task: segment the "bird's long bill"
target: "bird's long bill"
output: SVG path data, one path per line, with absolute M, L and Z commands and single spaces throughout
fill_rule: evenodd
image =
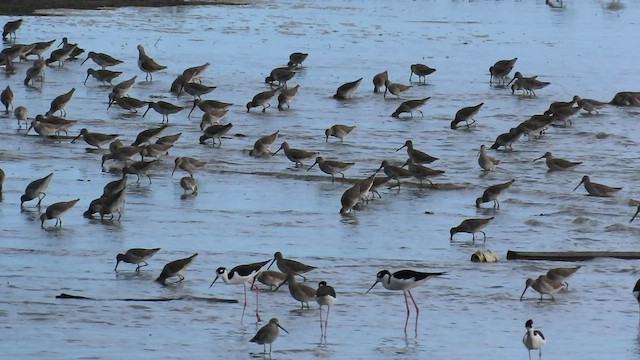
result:
M 507 85 L 508 86 L 517 78 L 515 77 L 513 77 Z
M 89 58 L 89 56 L 87 56 L 87 58 L 80 64 L 83 65 Z
M 308 171 L 312 169 L 316 164 L 318 164 L 317 160 L 315 163 L 314 161 L 314 164 L 310 166 L 307 170 Z
M 87 78 L 86 76 L 85 80 L 83 84 L 86 85 L 86 83 L 90 75 L 91 74 L 87 74 Z
M 56 47 L 58 48 L 64 44 L 64 40 L 60 41 L 62 42 Z
M 81 135 L 82 137 L 82 133 L 80 133 L 77 137 L 72 140 L 71 143 L 74 143 Z
M 171 176 L 173 176 L 175 171 L 177 168 L 177 163 L 174 167 L 173 172 L 172 170 Z
M 288 334 L 289 332 L 280 325 L 278 324 L 277 326 L 281 329 Z
M 269 265 L 267 269 L 268 270 L 269 270 L 276 260 L 275 258 L 274 258 Z
M 403 146 L 397 149 L 396 152 L 397 152 L 402 149 L 406 147 L 406 145 L 403 145 Z
M 369 289 L 365 294 L 369 293 L 371 289 L 372 290 L 379 281 L 378 279 Z
M 277 151 L 272 154 L 272 156 L 274 156 L 282 149 L 282 145 Z
M 272 291 L 274 292 L 278 290 L 283 284 L 287 283 L 290 279 L 294 277 L 294 275 L 289 275 Z
M 582 183 L 583 185 L 583 181 L 582 181 L 572 190 L 575 191 Z
M 149 105 L 147 109 L 143 115 L 142 117 L 144 117 L 148 112 L 151 108 L 151 105 Z
M 117 270 L 117 266 L 118 266 L 120 261 L 118 260 L 114 269 L 115 272 Z
M 190 117 L 196 106 L 196 102 L 195 100 L 192 108 L 188 115 L 188 117 Z
M 640 206 L 638 206 L 638 208 L 636 212 L 633 216 L 629 222 L 630 223 L 635 219 L 638 214 L 639 212 L 640 214 Z
M 544 158 L 544 155 L 540 157 L 533 160 L 533 162 L 534 162 L 543 158 Z
M 219 277 L 220 276 L 216 276 L 216 277 L 213 281 L 209 287 L 210 289 L 215 282 L 216 282 Z
M 527 285 L 526 285 L 524 290 L 522 294 L 521 293 L 520 301 L 522 301 L 522 299 L 529 286 Z
M 33 127 L 31 124 L 25 133 L 24 136 L 27 136 L 28 133 Z
M 376 171 L 376 173 L 380 171 L 380 170 L 384 168 L 384 167 L 382 164 Z

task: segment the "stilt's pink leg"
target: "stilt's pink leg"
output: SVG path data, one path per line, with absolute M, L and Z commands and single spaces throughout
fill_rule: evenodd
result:
M 410 313 L 410 311 L 407 296 L 407 291 L 403 290 L 403 294 L 405 299 L 406 309 L 406 317 L 404 330 L 406 335 L 406 330 Z
M 326 341 L 326 335 L 328 326 L 328 322 L 330 310 L 330 306 L 328 304 L 327 309 L 327 311 L 325 319 L 324 336 Z
M 408 289 L 407 291 L 415 307 L 416 311 L 416 315 L 415 332 L 417 336 L 418 319 L 419 315 L 419 309 L 410 291 Z M 408 303 L 407 306 L 408 308 Z
M 246 308 L 247 302 L 246 288 L 246 284 L 243 284 L 244 292 L 244 299 L 243 310 L 241 318 L 241 323 L 242 323 Z

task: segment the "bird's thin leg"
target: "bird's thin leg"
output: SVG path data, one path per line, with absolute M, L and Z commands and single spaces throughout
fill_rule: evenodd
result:
M 327 334 L 326 336 L 328 326 L 328 322 L 330 310 L 330 305 L 328 305 L 327 308 L 327 310 L 325 318 L 324 337 L 326 341 Z
M 408 289 L 407 292 L 413 303 L 416 310 L 416 318 L 415 329 L 415 333 L 417 336 L 417 332 L 419 313 L 419 309 L 410 291 Z
M 486 242 L 486 236 L 485 232 L 481 231 L 480 231 L 483 235 L 483 242 Z
M 403 291 L 404 299 L 405 297 L 406 311 L 406 317 L 404 330 L 406 335 L 406 330 L 408 323 L 410 312 L 407 295 L 407 291 Z
M 321 340 L 324 337 L 323 326 L 322 308 L 322 305 L 319 306 L 320 318 L 320 322 L 321 336 Z
M 247 300 L 246 288 L 246 284 L 243 284 L 244 292 L 244 298 L 243 311 L 241 317 L 241 323 L 242 323 L 246 308 Z
M 255 287 L 256 295 L 256 317 L 258 322 L 262 321 L 259 315 L 259 302 L 258 298 L 259 294 L 259 287 L 258 285 L 254 283 L 253 286 Z

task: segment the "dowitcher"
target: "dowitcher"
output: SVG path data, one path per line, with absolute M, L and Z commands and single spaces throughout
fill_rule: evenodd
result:
M 46 65 L 50 65 L 51 63 L 58 62 L 58 67 L 64 67 L 65 61 L 70 58 L 71 58 L 73 53 L 76 49 L 76 45 L 69 47 L 64 47 L 53 51 L 45 62 Z
M 35 206 L 40 206 L 41 202 L 47 194 L 45 192 L 52 178 L 53 173 L 50 174 L 42 178 L 34 180 L 28 184 L 23 195 L 21 197 L 21 208 L 25 202 L 38 198 L 38 202 Z
M 511 72 L 518 58 L 516 58 L 509 60 L 501 60 L 497 61 L 494 65 L 489 68 L 490 76 L 490 83 L 491 85 L 494 78 L 498 79 L 498 84 L 503 85 L 510 72 Z
M 545 154 L 538 158 L 533 161 L 535 161 L 544 158 L 547 166 L 550 171 L 559 171 L 570 170 L 583 163 L 581 162 L 575 162 L 553 157 L 552 152 L 545 152 Z
M 69 57 L 70 59 L 74 59 L 81 54 L 84 53 L 85 50 L 81 48 L 76 44 L 70 43 L 67 37 L 63 37 L 61 42 L 59 46 L 58 47 L 62 46 L 63 49 L 67 50 L 72 49 L 72 50 Z
M 18 129 L 21 129 L 21 121 L 25 121 L 25 128 L 27 127 L 28 109 L 23 106 L 19 106 L 14 108 L 14 116 L 17 120 L 18 124 Z
M 472 235 L 473 242 L 475 242 L 475 233 L 479 232 L 483 234 L 483 241 L 486 241 L 486 235 L 484 231 L 482 231 L 494 217 L 490 217 L 488 218 L 478 218 L 466 219 L 462 221 L 459 225 L 450 229 L 450 240 L 453 240 L 453 236 L 457 233 L 471 233 Z
M 260 271 L 257 275 L 255 279 L 261 283 L 269 287 L 272 292 L 274 288 L 277 287 L 283 283 L 287 277 L 287 275 L 278 271 L 266 270 L 264 271 Z
M 334 99 L 344 100 L 348 99 L 352 99 L 351 98 L 353 94 L 359 86 L 362 80 L 362 78 L 360 78 L 360 79 L 340 85 L 337 89 L 335 94 L 333 96 Z
M 581 98 L 578 96 L 574 96 L 573 99 L 583 110 L 586 110 L 590 115 L 592 112 L 599 113 L 598 110 L 604 107 L 609 104 L 608 103 L 592 99 L 585 99 Z
M 341 208 L 339 212 L 340 214 L 344 214 L 348 213 L 357 205 L 360 200 L 361 196 L 360 186 L 359 182 L 357 182 L 344 192 L 341 198 Z
M 44 80 L 44 76 L 45 62 L 42 58 L 34 61 L 31 67 L 26 70 L 26 74 L 25 79 L 23 82 L 25 86 L 31 86 L 29 85 L 37 81 L 38 81 L 42 84 Z
M 567 122 L 572 125 L 570 118 L 576 114 L 581 110 L 582 106 L 579 104 L 575 107 L 570 106 L 558 108 L 552 113 L 548 110 L 543 114 L 547 116 L 551 116 L 551 121 L 553 122 L 558 121 L 562 121 L 564 126 L 567 127 Z
M 101 149 L 101 145 L 109 143 L 116 139 L 120 135 L 116 134 L 106 134 L 94 132 L 89 132 L 87 128 L 83 128 L 78 136 L 71 141 L 73 144 L 78 138 L 83 137 L 84 141 L 89 145 L 97 147 L 97 149 Z
M 320 281 L 316 290 L 315 299 L 319 306 L 320 314 L 320 318 L 321 338 L 326 339 L 326 333 L 327 331 L 329 314 L 331 306 L 335 303 L 336 297 L 336 293 L 334 288 L 326 283 L 326 281 Z M 327 312 L 324 321 L 322 317 L 322 306 L 327 306 Z
M 550 269 L 547 273 L 547 278 L 551 280 L 551 281 L 555 281 L 560 282 L 564 284 L 567 289 L 569 284 L 565 281 L 575 274 L 582 266 L 576 266 L 574 267 L 566 267 L 554 268 Z
M 150 143 L 152 138 L 159 135 L 163 130 L 167 128 L 168 125 L 164 124 L 162 126 L 146 129 L 138 133 L 135 140 L 131 145 L 134 146 L 138 146 L 146 143 Z
M 132 113 L 137 113 L 139 109 L 148 106 L 148 102 L 141 100 L 128 96 L 124 96 L 118 97 L 110 96 L 109 104 L 107 109 L 109 109 L 113 103 L 124 109 L 128 110 Z M 109 94 L 113 96 L 113 93 Z
M 274 82 L 278 82 L 278 87 L 287 88 L 287 81 L 293 78 L 296 72 L 287 67 L 280 67 L 272 70 L 269 76 L 265 77 L 265 83 L 269 83 L 272 87 Z
M 413 159 L 410 158 L 409 157 L 405 163 L 408 167 L 408 169 L 411 173 L 413 177 L 417 178 L 420 182 L 420 187 L 422 190 L 423 184 L 423 180 L 427 180 L 432 186 L 433 184 L 429 178 L 430 177 L 438 176 L 445 173 L 445 171 L 441 170 L 434 169 L 415 163 Z
M 187 191 L 191 191 L 191 195 L 197 195 L 198 188 L 197 185 L 196 179 L 190 176 L 185 176 L 180 179 L 180 185 L 184 191 L 183 195 L 187 196 Z
M 193 171 L 204 167 L 207 163 L 207 161 L 203 161 L 190 157 L 176 157 L 174 163 L 175 163 L 174 168 L 171 175 L 173 176 L 175 170 L 179 168 L 187 172 L 193 178 Z
M 565 284 L 560 281 L 556 281 L 552 280 L 546 275 L 541 275 L 536 279 L 532 278 L 526 279 L 526 286 L 520 298 L 521 301 L 527 289 L 530 287 L 540 293 L 540 300 L 543 301 L 543 295 L 546 294 L 550 295 L 552 301 L 555 301 L 554 294 L 566 288 Z
M 123 189 L 118 192 L 110 195 L 105 198 L 102 203 L 99 211 L 101 219 L 101 221 L 104 221 L 104 215 L 111 214 L 111 221 L 114 217 L 114 213 L 118 212 L 118 217 L 117 221 L 120 221 L 121 216 L 121 212 L 124 206 L 125 196 L 125 189 Z
M 297 52 L 293 52 L 295 53 L 290 54 L 289 59 L 287 66 L 292 67 L 301 67 L 303 62 L 308 57 L 308 53 Z
M 271 106 L 269 102 L 270 99 L 273 98 L 280 89 L 281 88 L 276 88 L 271 90 L 266 91 L 256 94 L 251 101 L 246 104 L 247 112 L 249 112 L 251 108 L 256 107 L 262 106 L 262 113 L 266 112 L 266 109 Z
M 140 179 L 140 175 L 146 175 L 149 180 L 149 184 L 152 183 L 151 179 L 147 172 L 153 164 L 158 163 L 157 159 L 149 162 L 144 161 L 134 162 L 129 165 L 125 165 L 122 170 L 123 176 L 124 178 L 128 174 L 134 174 L 138 177 L 136 183 L 139 183 Z
M 412 86 L 399 83 L 394 83 L 390 81 L 387 79 L 385 82 L 385 90 L 383 98 L 384 96 L 386 99 L 386 93 L 389 92 L 394 95 L 396 95 L 398 99 L 400 98 L 400 94 L 410 89 Z
M 58 96 L 51 101 L 50 108 L 46 113 L 45 116 L 49 116 L 54 114 L 59 111 L 63 116 L 67 116 L 66 115 L 65 107 L 70 101 L 75 91 L 75 88 L 73 88 L 68 92 Z
M 192 96 L 193 96 L 194 100 L 197 98 L 201 98 L 201 96 L 207 94 L 211 92 L 217 88 L 216 86 L 209 86 L 203 85 L 199 83 L 193 82 L 189 82 L 184 84 L 181 89 L 178 93 L 178 99 L 183 91 Z
M 193 107 L 189 113 L 188 117 L 190 117 L 195 108 L 197 107 L 204 112 L 206 112 L 212 109 L 221 110 L 226 110 L 234 104 L 228 103 L 215 100 L 207 100 L 195 99 Z
M 303 274 L 315 269 L 315 266 L 308 265 L 292 259 L 284 258 L 281 252 L 276 252 L 273 259 L 270 264 L 267 270 L 275 263 L 281 272 L 287 275 L 297 275 L 303 278 L 306 282 L 306 278 Z
M 412 160 L 417 164 L 428 164 L 439 159 L 421 151 L 414 148 L 412 140 L 406 140 L 403 146 L 397 149 L 396 152 L 406 147 L 408 157 Z
M 326 160 L 321 157 L 317 157 L 315 162 L 306 170 L 308 171 L 312 169 L 317 163 L 323 173 L 331 175 L 332 181 L 333 184 L 335 179 L 335 174 L 342 174 L 342 180 L 344 183 L 345 176 L 343 172 L 347 170 L 352 167 L 355 163 L 346 162 L 342 162 L 334 160 Z
M 545 82 L 537 80 L 535 76 L 533 77 L 524 77 L 520 72 L 516 72 L 513 79 L 507 85 L 511 84 L 513 81 L 513 85 L 511 87 L 513 93 L 515 93 L 515 90 L 523 90 L 526 95 L 536 96 L 535 90 L 541 89 L 549 85 L 551 82 Z
M 22 25 L 23 19 L 16 19 L 18 20 L 9 21 L 4 24 L 3 29 L 2 39 L 6 41 L 7 37 L 8 36 L 10 40 L 11 38 L 15 39 L 16 37 L 16 32 L 20 27 Z
M 373 77 L 374 93 L 379 93 L 382 86 L 386 85 L 385 84 L 388 80 L 388 72 L 386 69 L 385 71 L 377 74 Z
M 42 122 L 38 120 L 31 121 L 31 123 L 24 136 L 26 136 L 32 128 L 43 138 L 43 143 L 45 142 L 47 137 L 56 136 L 62 131 L 66 131 L 66 125 L 59 125 L 50 123 Z
M 405 101 L 393 112 L 391 116 L 394 117 L 399 118 L 399 115 L 406 112 L 410 112 L 410 117 L 413 117 L 413 111 L 418 111 L 423 118 L 424 116 L 422 111 L 417 108 L 422 107 L 431 97 L 426 97 L 428 98 L 409 100 Z
M 372 201 L 376 194 L 380 199 L 381 197 L 380 193 L 376 190 L 388 183 L 391 179 L 391 177 L 387 176 L 383 176 L 385 177 L 375 177 L 373 182 L 369 190 L 369 191 L 372 195 L 371 199 Z
M 145 81 L 153 81 L 152 74 L 154 72 L 160 71 L 166 69 L 167 67 L 159 64 L 155 62 L 152 58 L 146 55 L 144 47 L 142 45 L 138 45 L 137 47 L 139 54 L 137 63 L 140 70 L 146 73 Z
M 550 104 L 547 113 L 551 114 L 555 113 L 556 110 L 560 108 L 566 107 L 570 107 L 574 105 L 576 101 L 575 100 L 575 95 L 574 98 L 570 101 L 556 101 Z
M 480 104 L 473 106 L 466 107 L 462 108 L 456 112 L 454 120 L 450 124 L 451 129 L 457 129 L 459 123 L 463 121 L 466 123 L 467 129 L 472 124 L 477 121 L 473 118 L 479 111 L 484 104 L 485 103 L 480 103 Z M 468 120 L 472 120 L 471 124 Z
M 44 228 L 44 221 L 52 219 L 56 219 L 56 222 L 54 226 L 58 226 L 62 227 L 61 216 L 71 209 L 80 199 L 75 199 L 75 200 L 59 202 L 49 205 L 46 209 L 45 213 L 41 214 L 40 218 L 41 222 L 41 228 Z
M 307 310 L 309 308 L 309 301 L 315 300 L 315 294 L 316 290 L 308 285 L 302 284 L 298 284 L 295 279 L 294 275 L 288 275 L 285 281 L 288 285 L 289 290 L 290 294 L 293 298 L 301 303 L 301 309 L 303 310 L 306 303 Z M 276 290 L 283 285 L 281 284 L 273 291 L 277 291 Z
M 527 348 L 529 356 L 529 360 L 531 360 L 531 350 L 539 350 L 539 359 L 541 359 L 541 348 L 545 342 L 545 338 L 541 331 L 534 329 L 533 325 L 533 321 L 530 319 L 526 321 L 525 326 L 527 330 L 522 340 L 525 347 Z M 547 4 L 550 4 L 549 0 L 547 0 Z
M 272 318 L 268 324 L 259 329 L 255 336 L 249 342 L 254 342 L 258 344 L 262 344 L 264 347 L 263 354 L 267 354 L 266 349 L 266 344 L 270 345 L 268 354 L 271 355 L 272 347 L 272 343 L 279 337 L 279 328 L 288 333 L 288 331 L 281 326 L 277 318 Z
M 597 183 L 591 182 L 590 177 L 586 175 L 582 177 L 582 178 L 580 183 L 575 187 L 573 191 L 574 191 L 582 184 L 584 184 L 584 187 L 590 196 L 599 197 L 609 197 L 620 191 L 623 188 L 619 187 L 612 187 L 605 185 Z
M 383 160 L 380 166 L 377 171 L 383 169 L 384 173 L 391 178 L 396 180 L 398 184 L 398 190 L 400 190 L 400 179 L 405 178 L 409 178 L 414 175 L 408 170 L 398 166 L 392 165 L 386 160 Z
M 328 142 L 328 138 L 331 136 L 340 139 L 341 144 L 342 143 L 345 136 L 347 136 L 355 127 L 356 126 L 351 126 L 336 124 L 325 130 L 325 138 L 326 136 L 325 142 Z
M 221 137 L 227 133 L 232 127 L 232 122 L 224 125 L 215 124 L 210 126 L 205 129 L 202 136 L 200 136 L 199 141 L 200 144 L 205 144 L 206 140 L 211 139 L 213 140 L 212 146 L 215 147 L 216 139 L 218 139 L 218 147 L 221 147 Z
M 416 74 L 418 77 L 418 82 L 422 82 L 426 83 L 426 77 L 436 71 L 436 69 L 423 64 L 412 64 L 410 67 L 411 73 L 410 77 L 409 82 L 411 82 L 413 74 Z
M 173 261 L 165 265 L 160 275 L 155 281 L 159 282 L 163 285 L 166 285 L 166 279 L 177 276 L 180 279 L 176 282 L 181 282 L 185 279 L 183 274 L 186 269 L 193 261 L 197 257 L 198 253 L 196 253 L 189 257 Z
M 301 149 L 291 148 L 287 142 L 283 142 L 281 146 L 273 155 L 274 156 L 281 150 L 283 150 L 286 156 L 290 161 L 295 163 L 295 167 L 304 167 L 303 160 L 309 159 L 317 155 L 319 153 L 314 151 L 309 151 Z
M 490 148 L 494 150 L 498 150 L 502 145 L 505 149 L 505 151 L 509 150 L 512 151 L 512 145 L 521 137 L 522 133 L 518 128 L 510 128 L 509 132 L 498 135 L 494 143 Z
M 90 51 L 87 57 L 81 64 L 82 66 L 87 60 L 91 59 L 104 70 L 106 67 L 113 66 L 123 63 L 123 61 L 116 59 L 108 54 Z
M 300 86 L 299 84 L 295 86 L 295 87 L 287 89 L 283 89 L 278 96 L 278 110 L 282 110 L 284 109 L 284 105 L 286 105 L 289 110 L 290 106 L 290 103 L 293 98 L 297 93 Z
M 148 112 L 151 109 L 155 110 L 158 113 L 162 115 L 162 123 L 166 121 L 167 125 L 169 121 L 169 115 L 174 114 L 184 109 L 184 107 L 175 105 L 164 101 L 159 101 L 155 102 L 148 102 L 148 107 L 143 116 L 144 117 Z
M 116 160 L 121 161 L 126 163 L 128 161 L 133 161 L 133 157 L 138 154 L 141 154 L 141 149 L 137 146 L 122 146 L 110 150 L 110 152 L 102 156 L 102 160 L 101 167 L 104 167 L 104 163 L 108 160 Z
M 270 149 L 272 145 L 277 139 L 279 132 L 279 130 L 272 134 L 263 136 L 255 142 L 252 150 L 250 150 L 249 155 L 257 157 L 266 156 L 272 156 Z
M 137 78 L 137 74 L 131 78 L 127 80 L 121 82 L 117 84 L 113 87 L 111 92 L 109 95 L 109 101 L 111 102 L 115 101 L 120 98 L 126 96 L 131 87 L 134 85 Z
M 499 196 L 509 188 L 515 181 L 515 179 L 513 179 L 504 183 L 493 185 L 485 189 L 482 196 L 477 198 L 475 203 L 477 208 L 479 208 L 481 204 L 486 202 L 493 201 L 494 205 L 493 207 L 499 209 L 500 205 L 498 200 L 498 196 Z
M 423 284 L 428 280 L 438 276 L 445 275 L 445 272 L 421 272 L 413 270 L 402 270 L 392 273 L 387 270 L 383 270 L 377 273 L 376 281 L 369 289 L 367 293 L 371 291 L 376 284 L 381 283 L 388 290 L 402 290 L 404 295 L 407 312 L 406 317 L 404 331 L 406 332 L 410 313 L 408 299 L 410 298 L 412 301 L 416 311 L 415 333 L 417 334 L 419 311 L 418 306 L 411 293 L 411 289 Z
M 494 158 L 488 155 L 486 150 L 486 146 L 483 144 L 480 148 L 478 160 L 478 163 L 481 168 L 486 171 L 491 171 L 495 170 L 495 169 L 500 162 L 500 160 Z
M 152 157 L 158 160 L 162 157 L 169 154 L 168 150 L 174 145 L 172 144 L 148 144 L 144 146 L 139 150 L 142 160 L 144 161 L 145 157 Z
M 207 70 L 210 65 L 210 63 L 208 62 L 201 65 L 190 67 L 184 70 L 182 74 L 184 77 L 186 81 L 184 82 L 191 82 L 197 79 L 200 83 L 200 78 L 204 72 L 205 71 Z
M 133 248 L 128 250 L 123 254 L 121 253 L 117 254 L 116 258 L 117 262 L 114 271 L 117 270 L 118 265 L 121 261 L 127 263 L 134 264 L 137 266 L 135 271 L 139 271 L 142 266 L 148 266 L 147 260 L 157 253 L 157 252 L 162 249 L 158 248 L 149 249 L 143 248 Z
M 10 85 L 6 85 L 8 86 L 0 93 L 0 101 L 5 107 L 5 114 L 9 115 L 9 107 L 13 107 L 13 105 L 14 95 L 10 87 Z
M 226 116 L 229 110 L 227 109 L 219 109 L 211 108 L 204 112 L 202 116 L 200 124 L 200 129 L 204 131 L 208 126 L 215 125 L 220 125 L 220 121 Z
M 156 144 L 173 144 L 181 137 L 182 133 L 178 133 L 171 135 L 167 135 L 159 138 L 156 140 Z
M 90 67 L 87 71 L 87 75 L 85 79 L 84 84 L 85 86 L 89 76 L 91 76 L 105 85 L 107 84 L 112 85 L 112 81 L 123 73 L 120 71 L 113 71 L 102 69 L 96 70 Z

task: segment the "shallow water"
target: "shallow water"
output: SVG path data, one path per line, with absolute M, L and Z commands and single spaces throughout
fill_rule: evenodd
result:
M 105 52 L 126 62 L 112 69 L 125 72 L 116 82 L 138 74 L 136 44 L 144 44 L 149 55 L 169 69 L 154 75 L 154 82 L 138 82 L 129 94 L 140 99 L 158 99 L 188 106 L 186 95 L 179 100 L 167 91 L 173 79 L 187 67 L 212 62 L 202 82 L 219 87 L 206 97 L 235 103 L 225 119 L 235 125 L 219 149 L 198 145 L 200 110 L 188 120 L 186 111 L 171 116 L 164 134 L 184 133 L 168 156 L 151 171 L 152 183 L 129 181 L 122 220 L 102 222 L 81 217 L 89 202 L 100 195 L 105 184 L 120 177 L 115 162 L 100 169 L 101 152 L 86 151 L 83 141 L 46 142 L 17 130 L 14 118 L 2 119 L 0 165 L 7 175 L 0 209 L 3 292 L 0 302 L 1 352 L 11 358 L 186 358 L 244 358 L 258 355 L 262 347 L 248 342 L 259 326 L 251 315 L 255 298 L 251 296 L 242 325 L 242 288 L 216 283 L 208 290 L 216 268 L 270 259 L 274 251 L 319 267 L 308 275 L 311 286 L 324 279 L 336 288 L 339 298 L 331 313 L 327 343 L 320 343 L 317 304 L 302 312 L 286 290 L 260 293 L 262 319 L 277 317 L 288 331 L 274 343 L 273 358 L 407 358 L 468 359 L 472 357 L 524 358 L 524 322 L 531 317 L 547 336 L 544 358 L 583 359 L 637 359 L 640 352 L 637 306 L 630 293 L 637 278 L 637 261 L 602 259 L 582 263 L 567 292 L 556 294 L 557 301 L 540 303 L 532 289 L 518 302 L 526 278 L 569 263 L 505 261 L 506 250 L 637 250 L 638 226 L 627 224 L 635 209 L 628 202 L 638 194 L 638 109 L 607 107 L 597 116 L 577 115 L 571 128 L 551 128 L 545 138 L 517 141 L 512 152 L 490 152 L 502 161 L 496 172 L 484 175 L 477 165 L 477 148 L 558 100 L 568 101 L 574 95 L 608 101 L 619 91 L 638 91 L 637 48 L 628 43 L 640 11 L 632 2 L 619 11 L 606 10 L 602 1 L 569 2 L 566 9 L 550 9 L 541 2 L 481 1 L 305 2 L 297 1 L 259 2 L 254 5 L 54 12 L 63 16 L 25 17 L 17 42 L 29 43 L 67 36 L 86 50 Z M 367 177 L 385 159 L 402 162 L 406 153 L 394 151 L 410 138 L 417 148 L 441 159 L 429 165 L 447 172 L 434 180 L 438 188 L 420 190 L 415 183 L 381 191 L 382 196 L 346 218 L 339 215 L 340 197 L 347 187 L 316 170 L 297 169 L 282 155 L 260 160 L 247 155 L 257 137 L 281 130 L 273 151 L 285 140 L 293 147 L 317 150 L 324 157 L 357 162 L 345 175 L 351 179 Z M 32 117 L 47 110 L 51 99 L 75 86 L 77 90 L 67 109 L 68 118 L 78 120 L 70 135 L 85 127 L 95 132 L 116 133 L 129 144 L 142 129 L 157 126 L 162 116 L 151 111 L 144 117 L 106 108 L 108 89 L 91 78 L 82 86 L 90 61 L 81 66 L 79 61 L 68 62 L 64 68 L 49 67 L 42 90 L 21 85 L 28 63 L 17 63 L 18 73 L 5 79 L 15 92 L 15 106 L 26 105 Z M 379 270 L 407 268 L 449 273 L 411 291 L 421 307 L 418 337 L 403 332 L 405 309 L 401 294 L 378 287 L 364 295 Z M 246 112 L 244 105 L 255 94 L 268 88 L 262 81 L 272 68 L 284 65 L 292 51 L 309 52 L 309 57 L 288 86 L 302 85 L 288 111 L 267 110 Z M 389 117 L 401 100 L 372 93 L 371 77 L 387 69 L 391 80 L 408 84 L 409 65 L 419 62 L 438 68 L 425 85 L 415 84 L 402 99 L 432 97 L 422 109 L 425 118 L 397 119 Z M 64 217 L 61 229 L 39 228 L 39 211 L 31 202 L 20 212 L 19 198 L 29 181 L 55 172 L 43 205 L 80 197 L 81 201 Z M 489 87 L 487 70 L 496 60 L 517 57 L 516 70 L 552 83 L 533 98 L 510 95 L 509 89 Z M 197 172 L 199 196 L 183 198 L 178 182 L 183 172 L 170 177 L 174 156 L 191 156 L 209 161 L 205 169 Z M 240 299 L 239 305 L 201 301 L 143 302 L 57 300 L 60 292 L 105 299 L 187 296 Z M 181 284 L 163 287 L 154 282 L 164 263 L 199 252 Z M 458 234 L 451 243 L 448 230 L 467 217 L 496 216 L 486 229 L 487 243 L 471 243 L 469 234 Z M 163 248 L 138 275 L 128 263 L 113 271 L 116 254 L 132 247 Z M 501 209 L 475 208 L 474 201 L 487 186 L 515 178 L 515 185 L 501 197 Z M 585 173 L 597 182 L 625 188 L 613 198 L 589 198 L 582 187 L 571 192 Z M 485 102 L 470 130 L 450 130 L 449 124 L 458 108 Z M 574 171 L 548 173 L 543 162 L 530 162 L 545 152 L 584 163 Z M 334 139 L 325 144 L 323 130 L 336 123 L 358 126 L 341 144 Z M 339 84 L 364 77 L 352 101 L 338 102 L 331 98 Z M 483 246 L 496 252 L 503 260 L 496 264 L 469 263 L 470 254 Z

